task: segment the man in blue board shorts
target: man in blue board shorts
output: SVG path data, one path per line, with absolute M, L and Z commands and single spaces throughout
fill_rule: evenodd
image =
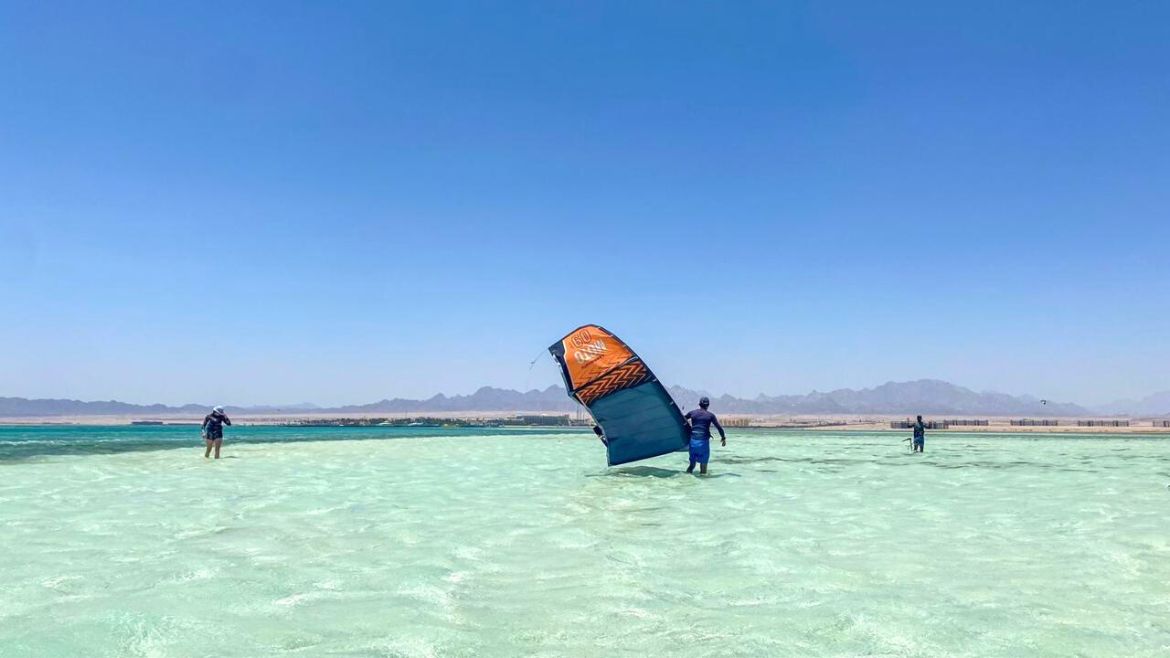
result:
M 915 452 L 924 452 L 925 426 L 922 416 L 918 415 L 916 421 L 913 426 L 912 450 Z
M 699 402 L 700 409 L 690 411 L 684 416 L 690 422 L 691 432 L 689 446 L 689 466 L 686 473 L 693 473 L 696 463 L 700 464 L 700 474 L 707 475 L 707 468 L 710 452 L 711 426 L 714 425 L 721 437 L 721 445 L 726 447 L 726 436 L 714 413 L 708 412 L 709 402 L 708 397 L 702 397 Z

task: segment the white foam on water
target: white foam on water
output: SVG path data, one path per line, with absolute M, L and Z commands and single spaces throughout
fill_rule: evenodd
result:
M 298 593 L 273 601 L 274 605 L 290 607 L 299 605 L 316 597 L 315 593 L 308 592 L 310 593 Z

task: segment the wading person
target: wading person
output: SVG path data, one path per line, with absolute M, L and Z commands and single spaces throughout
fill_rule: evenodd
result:
M 709 402 L 708 397 L 702 397 L 699 402 L 700 409 L 690 411 L 685 416 L 691 427 L 691 432 L 689 446 L 689 466 L 686 473 L 693 473 L 696 463 L 700 464 L 700 474 L 706 475 L 710 451 L 711 428 L 712 424 L 718 431 L 721 437 L 721 445 L 726 447 L 726 436 L 714 413 L 708 412 Z
M 922 416 L 918 415 L 916 421 L 913 426 L 913 433 L 912 448 L 914 452 L 924 452 L 925 426 Z
M 211 413 L 206 416 L 202 424 L 201 431 L 206 444 L 205 458 L 209 458 L 214 447 L 214 458 L 219 460 L 223 437 L 223 425 L 231 425 L 230 419 L 225 415 L 223 406 L 216 406 Z

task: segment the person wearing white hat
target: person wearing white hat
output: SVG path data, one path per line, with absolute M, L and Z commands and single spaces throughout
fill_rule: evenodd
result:
M 232 424 L 230 420 L 226 415 L 222 406 L 215 406 L 210 414 L 205 417 L 201 427 L 201 433 L 206 443 L 205 458 L 209 458 L 214 447 L 214 458 L 219 460 L 223 437 L 223 426 Z

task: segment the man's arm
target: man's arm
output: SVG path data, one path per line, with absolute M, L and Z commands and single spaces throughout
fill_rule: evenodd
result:
M 718 431 L 721 437 L 721 442 L 725 445 L 726 440 L 726 436 L 724 430 L 718 421 L 717 416 L 716 418 L 713 414 L 712 419 L 712 423 Z
M 223 417 L 223 421 L 226 425 L 231 426 L 232 424 L 229 418 L 225 415 Z

